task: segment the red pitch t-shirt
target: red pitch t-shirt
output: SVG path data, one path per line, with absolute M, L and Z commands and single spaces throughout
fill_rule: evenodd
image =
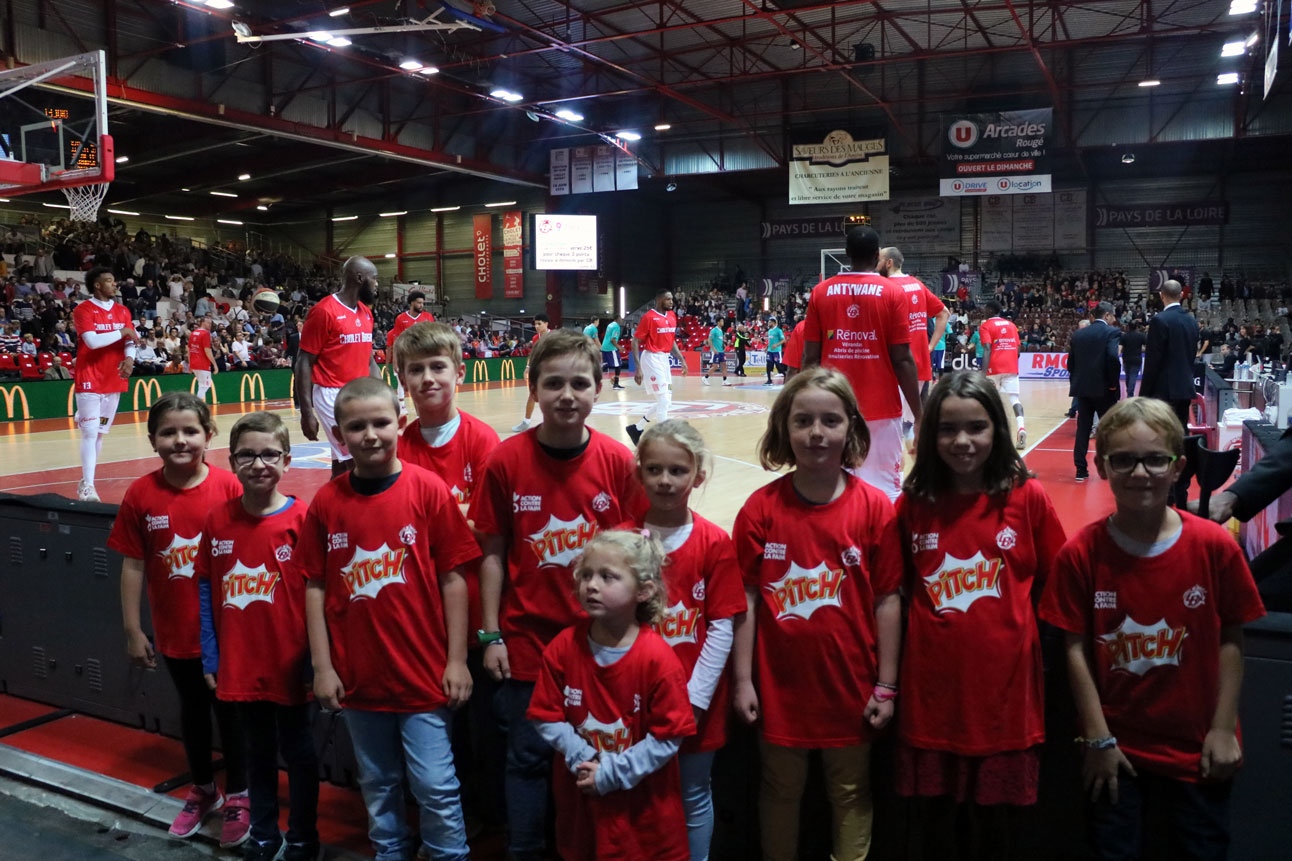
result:
M 86 333 L 108 334 L 133 326 L 130 312 L 124 305 L 114 302 L 106 309 L 92 299 L 78 303 L 73 310 L 73 324 L 78 336 L 77 360 L 74 369 L 74 391 L 107 394 L 127 391 L 130 382 L 120 376 L 119 367 L 125 356 L 126 341 L 121 340 L 98 349 L 91 348 L 80 336 Z
M 847 273 L 823 281 L 813 289 L 809 301 L 803 334 L 805 342 L 821 343 L 821 365 L 839 370 L 847 376 L 858 400 L 861 413 L 866 420 L 898 419 L 902 413 L 901 393 L 889 353 L 890 345 L 911 343 L 910 328 L 904 292 L 897 284 L 875 273 Z
M 197 370 L 210 371 L 212 367 L 205 351 L 211 347 L 210 331 L 202 328 L 197 328 L 190 332 L 188 339 L 188 347 L 190 370 L 197 371 Z
M 353 379 L 369 375 L 372 352 L 372 336 L 374 320 L 371 310 L 360 301 L 354 309 L 343 304 L 335 294 L 330 294 L 315 305 L 308 313 L 301 335 L 300 350 L 316 356 L 312 379 L 314 384 L 337 389 Z
M 466 564 L 479 557 L 479 549 L 452 495 L 439 477 L 415 465 L 405 464 L 394 485 L 371 497 L 354 492 L 347 474 L 332 480 L 319 491 L 309 509 L 289 570 L 307 578 L 324 581 L 326 618 L 331 640 L 333 665 L 346 689 L 345 706 L 384 712 L 426 712 L 446 705 L 442 682 L 449 652 L 440 574 Z
M 589 623 L 586 619 L 562 631 L 543 652 L 541 670 L 526 716 L 532 721 L 569 723 L 597 752 L 622 753 L 648 736 L 664 740 L 688 736 L 696 730 L 687 695 L 685 674 L 675 654 L 651 628 L 643 627 L 627 653 L 610 667 L 598 666 L 588 643 Z M 689 854 L 677 757 L 630 789 L 600 796 L 582 794 L 558 754 L 553 780 L 557 814 L 557 851 L 565 861 L 687 861 Z
M 755 675 L 761 706 L 763 739 L 787 747 L 816 749 L 851 746 L 869 741 L 873 733 L 862 718 L 878 674 L 877 638 L 874 614 L 878 598 L 899 591 L 902 573 L 902 557 L 894 508 L 882 492 L 849 475 L 841 497 L 822 505 L 807 504 L 794 490 L 791 472 L 754 492 L 739 513 L 733 533 L 745 587 L 757 590 Z
M 239 497 L 216 507 L 207 518 L 196 564 L 196 577 L 212 582 L 212 615 L 219 645 L 217 697 L 225 701 L 265 701 L 295 706 L 307 702 L 304 674 L 309 658 L 304 605 L 305 581 L 298 572 L 283 573 L 294 552 L 306 514 L 306 503 L 294 498 L 288 507 L 265 517 L 248 514 Z
M 1202 746 L 1215 711 L 1219 689 L 1219 654 L 1221 626 L 1246 623 L 1264 615 L 1264 609 L 1239 547 L 1224 527 L 1182 511 L 1183 531 L 1173 546 L 1155 558 L 1128 555 L 1113 541 L 1104 518 L 1085 527 L 1062 548 L 1039 608 L 1040 617 L 1064 630 L 1081 635 L 1093 649 L 1092 668 L 1107 724 L 1132 765 L 1179 781 L 1198 782 Z
M 1000 317 L 993 317 L 983 322 L 980 327 L 979 335 L 984 351 L 989 351 L 987 374 L 992 375 L 1017 374 L 1019 357 L 1019 337 L 1017 329 L 1013 323 Z
M 800 320 L 793 329 L 786 340 L 782 357 L 783 363 L 790 367 L 802 369 L 802 357 L 804 349 L 804 339 L 803 334 L 806 321 Z
M 732 542 L 725 530 L 693 512 L 692 531 L 684 543 L 669 555 L 664 574 L 668 605 L 665 618 L 653 627 L 680 659 L 688 681 L 692 677 L 712 621 L 730 618 L 747 610 L 741 574 Z M 695 734 L 683 742 L 682 754 L 720 749 L 725 744 L 729 694 L 729 672 L 724 671 L 710 701 L 710 705 Z M 628 528 L 641 529 L 644 521 L 637 518 Z
M 946 309 L 944 303 L 919 280 L 912 275 L 897 275 L 889 278 L 901 286 L 905 294 L 910 330 L 910 346 L 917 370 L 917 376 L 920 381 L 932 381 L 931 351 L 929 344 L 930 336 L 927 325 L 930 316 L 935 317 Z
M 1028 480 L 1006 495 L 952 494 L 933 502 L 904 495 L 896 501 L 901 539 L 910 554 L 904 589 L 910 605 L 902 659 L 899 729 L 903 741 L 914 747 L 977 757 L 1029 748 L 1044 741 L 1042 654 L 1032 595 L 1043 585 L 1065 537 L 1057 512 L 1038 481 Z
M 471 502 L 470 516 L 480 533 L 506 537 L 508 544 L 507 576 L 501 599 L 500 626 L 504 635 L 512 677 L 533 682 L 539 675 L 543 648 L 561 631 L 584 615 L 574 595 L 572 567 L 587 542 L 598 532 L 637 517 L 646 510 L 645 496 L 636 477 L 634 457 L 624 445 L 589 427 L 590 439 L 582 454 L 564 461 L 547 454 L 537 440 L 537 428 L 508 438 L 497 447 L 486 463 L 485 474 Z
M 433 448 L 425 442 L 419 423 L 413 422 L 404 431 L 398 445 L 399 456 L 402 461 L 420 466 L 434 473 L 444 480 L 459 505 L 469 503 L 488 456 L 499 443 L 499 436 L 489 425 L 459 409 L 460 425 L 452 440 L 442 446 Z M 470 645 L 476 645 L 474 633 L 482 627 L 481 616 L 478 563 L 467 565 L 465 575 L 468 587 Z
M 136 479 L 127 490 L 109 535 L 108 547 L 126 557 L 144 560 L 147 592 L 157 652 L 166 657 L 178 659 L 201 658 L 198 585 L 194 575 L 206 516 L 224 501 L 241 497 L 242 487 L 233 473 L 210 465 L 207 477 L 196 487 L 180 490 L 165 481 L 160 469 Z
M 661 312 L 653 307 L 644 314 L 633 335 L 638 340 L 641 350 L 667 354 L 671 352 L 676 340 L 677 320 L 674 311 Z

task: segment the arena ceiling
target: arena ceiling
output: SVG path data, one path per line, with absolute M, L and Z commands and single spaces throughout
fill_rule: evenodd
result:
M 640 159 L 645 193 L 662 194 L 668 181 L 718 194 L 755 197 L 765 192 L 770 170 L 784 165 L 790 141 L 838 128 L 885 136 L 895 160 L 894 186 L 929 189 L 948 113 L 1053 106 L 1061 171 L 1097 179 L 1115 174 L 1128 147 L 1138 149 L 1138 172 L 1254 170 L 1280 163 L 1292 130 L 1292 90 L 1283 79 L 1263 98 L 1262 73 L 1267 45 L 1279 34 L 1278 5 L 1264 1 L 1251 13 L 1231 16 L 1229 0 L 890 0 L 826 3 L 809 0 L 499 0 L 473 3 L 468 0 L 237 0 L 223 10 L 199 0 L 13 0 L 2 34 L 13 61 L 27 63 L 98 48 L 108 51 L 112 128 L 119 154 L 127 155 L 110 198 L 119 205 L 200 215 L 269 206 L 276 214 L 337 207 L 490 199 L 516 186 L 544 187 L 550 148 L 616 141 L 617 132 L 635 130 L 643 139 L 625 146 Z M 1223 44 L 1256 38 L 1238 57 L 1221 58 Z M 1217 86 L 1218 73 L 1238 72 L 1237 85 Z M 350 45 L 327 44 L 347 29 Z M 520 95 L 514 103 L 499 97 L 502 88 Z M 223 188 L 237 199 L 208 195 Z

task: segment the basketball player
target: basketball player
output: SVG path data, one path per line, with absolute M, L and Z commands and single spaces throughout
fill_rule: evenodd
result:
M 1003 307 L 994 299 L 983 302 L 983 308 L 988 317 L 979 327 L 979 338 L 985 352 L 984 366 L 988 375 L 1012 405 L 1017 427 L 1016 447 L 1021 450 L 1026 447 L 1026 437 L 1024 411 L 1019 395 L 1020 390 L 1018 370 L 1020 341 L 1017 329 L 1013 323 L 1001 316 Z
M 656 294 L 656 307 L 645 312 L 632 337 L 632 346 L 635 369 L 634 379 L 637 385 L 644 386 L 655 402 L 651 410 L 634 425 L 628 426 L 627 431 L 635 446 L 649 421 L 663 421 L 667 419 L 672 399 L 671 373 L 669 355 L 675 356 L 679 363 L 682 376 L 686 376 L 688 372 L 684 357 L 676 343 L 677 320 L 673 311 L 674 299 L 672 292 L 665 289 Z
M 196 396 L 203 401 L 212 384 L 212 375 L 219 372 L 212 348 L 210 332 L 212 324 L 210 316 L 204 315 L 198 319 L 196 326 L 189 335 L 188 346 L 190 369 L 196 378 L 197 386 Z
M 386 346 L 387 362 L 393 362 L 395 342 L 400 335 L 411 326 L 420 322 L 435 322 L 436 318 L 431 312 L 425 311 L 425 295 L 419 291 L 409 292 L 407 299 L 409 309 L 398 315 L 391 330 L 387 335 Z M 405 400 L 405 391 L 401 380 L 396 374 L 397 382 L 397 393 L 400 406 L 400 414 L 404 415 L 406 411 Z

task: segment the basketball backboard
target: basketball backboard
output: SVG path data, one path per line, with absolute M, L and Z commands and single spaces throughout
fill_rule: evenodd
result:
M 115 173 L 114 152 L 107 125 L 106 54 L 101 50 L 83 54 L 0 71 L 0 193 L 9 196 L 111 182 Z

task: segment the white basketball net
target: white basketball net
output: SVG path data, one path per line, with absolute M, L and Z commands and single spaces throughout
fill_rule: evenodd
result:
M 100 183 L 71 187 L 64 187 L 62 191 L 68 202 L 70 209 L 70 217 L 71 221 L 93 222 L 97 221 L 98 210 L 105 198 L 109 188 L 109 183 Z

